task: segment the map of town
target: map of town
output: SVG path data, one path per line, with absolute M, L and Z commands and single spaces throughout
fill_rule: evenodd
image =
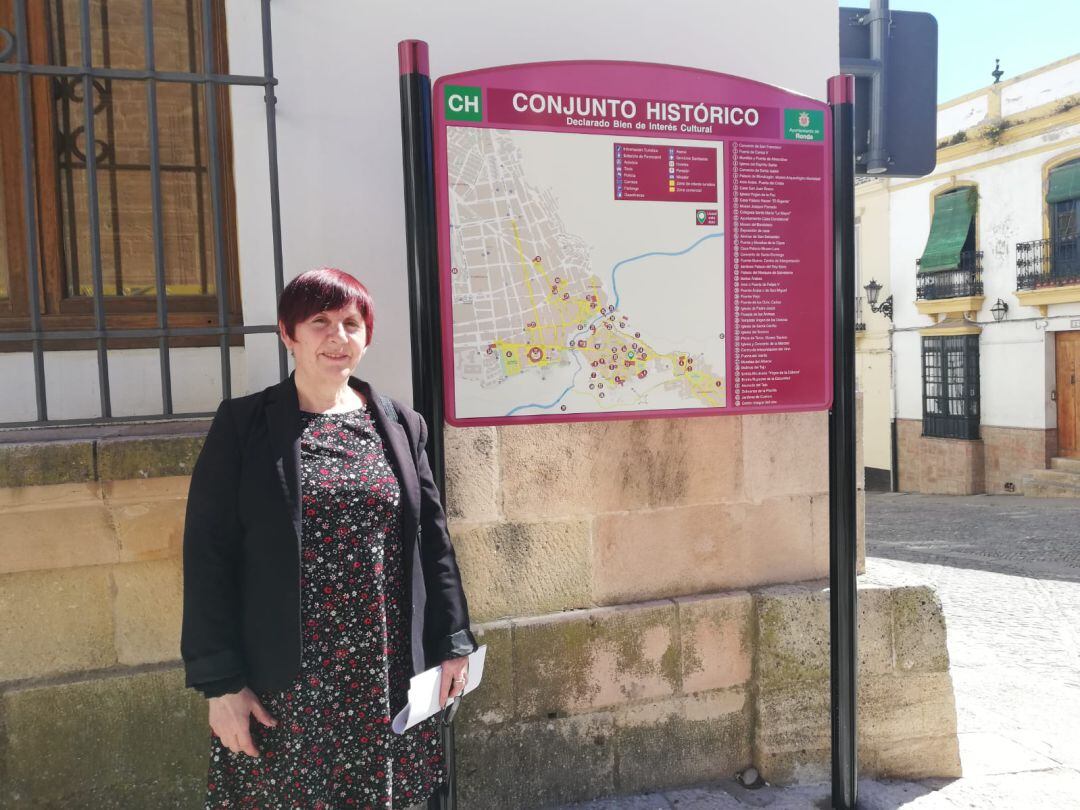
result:
M 725 407 L 726 403 L 724 315 L 724 253 L 722 196 L 704 212 L 700 203 L 619 199 L 623 188 L 612 180 L 625 137 L 448 127 L 448 162 L 455 415 L 458 419 Z M 707 148 L 717 153 L 723 146 L 709 141 Z

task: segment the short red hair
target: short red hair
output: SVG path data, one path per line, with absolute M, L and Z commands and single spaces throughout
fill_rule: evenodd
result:
M 374 322 L 374 310 L 372 298 L 366 287 L 353 276 L 339 269 L 326 267 L 307 271 L 292 279 L 283 291 L 278 303 L 278 319 L 290 338 L 295 338 L 294 328 L 297 324 L 320 312 L 337 310 L 355 303 L 365 325 L 367 345 L 372 341 Z

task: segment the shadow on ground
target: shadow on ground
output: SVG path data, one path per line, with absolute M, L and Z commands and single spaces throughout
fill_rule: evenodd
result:
M 935 564 L 1043 579 L 1080 582 L 1080 501 L 1068 499 L 1038 499 L 1019 496 L 934 496 L 897 493 L 868 493 L 866 497 L 866 521 L 867 555 L 900 561 Z

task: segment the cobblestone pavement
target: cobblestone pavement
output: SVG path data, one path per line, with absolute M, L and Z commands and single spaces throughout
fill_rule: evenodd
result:
M 867 496 L 868 563 L 874 570 L 932 584 L 945 610 L 964 778 L 916 782 L 861 781 L 858 806 L 863 810 L 953 810 L 961 807 L 985 810 L 1080 810 L 1080 501 L 1001 496 L 954 497 L 872 493 Z M 768 807 L 772 810 L 822 810 L 829 807 L 828 785 L 743 790 L 734 783 L 573 805 L 573 810 L 744 810 L 748 807 Z

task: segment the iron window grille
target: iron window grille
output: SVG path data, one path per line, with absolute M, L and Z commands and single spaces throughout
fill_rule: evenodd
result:
M 922 338 L 923 414 L 923 435 L 930 437 L 973 440 L 979 438 L 980 408 L 979 335 L 926 336 Z
M 1050 238 L 1025 242 L 1017 244 L 1017 289 L 1022 290 L 1080 284 L 1080 195 L 1047 203 L 1050 222 Z
M 1080 236 L 1072 235 L 1062 237 L 1024 242 L 1016 244 L 1017 290 L 1032 290 L 1041 288 L 1080 284 Z
M 14 77 L 20 154 L 22 243 L 18 267 L 9 267 L 10 297 L 25 293 L 25 328 L 0 329 L 0 350 L 27 349 L 32 357 L 37 420 L 5 423 L 4 427 L 53 425 L 69 423 L 140 421 L 165 418 L 210 416 L 209 412 L 174 413 L 170 353 L 174 345 L 195 338 L 215 338 L 219 349 L 222 398 L 232 396 L 230 343 L 247 334 L 276 332 L 276 324 L 244 325 L 230 321 L 230 295 L 238 305 L 238 284 L 228 284 L 227 193 L 229 186 L 220 143 L 225 99 L 232 88 L 260 87 L 264 89 L 275 294 L 283 290 L 283 277 L 275 111 L 277 82 L 273 69 L 270 0 L 261 0 L 262 76 L 220 72 L 213 43 L 223 41 L 215 31 L 221 7 L 213 0 L 185 0 L 187 14 L 201 16 L 202 62 L 188 70 L 160 70 L 155 56 L 155 0 L 131 0 L 129 6 L 141 5 L 145 65 L 139 68 L 95 64 L 92 30 L 105 24 L 91 15 L 91 0 L 65 0 L 50 5 L 55 13 L 77 8 L 78 23 L 69 19 L 64 32 L 78 31 L 80 64 L 66 65 L 55 37 L 49 59 L 31 58 L 29 15 L 41 16 L 44 7 L 35 0 L 13 0 L 0 6 L 12 9 L 12 29 L 0 27 L 0 83 Z M 132 291 L 125 288 L 120 263 L 113 265 L 113 296 L 107 297 L 102 262 L 102 236 L 115 237 L 116 222 L 102 229 L 102 174 L 126 170 L 147 171 L 150 183 L 153 279 L 153 326 L 137 325 L 110 316 L 116 299 Z M 200 270 L 197 293 L 215 292 L 216 310 L 211 324 L 195 326 L 170 326 L 170 313 L 184 310 L 183 297 L 172 297 L 167 289 L 162 198 L 163 176 L 177 168 L 205 175 L 209 201 L 210 227 L 202 234 L 210 266 Z M 78 235 L 69 227 L 62 237 L 69 256 L 67 286 L 73 300 L 83 298 L 92 324 L 91 328 L 56 328 L 44 322 L 42 232 L 50 224 L 38 216 L 45 196 L 54 193 L 64 206 L 85 205 L 87 247 L 72 246 Z M 45 349 L 73 341 L 88 341 L 96 352 L 100 415 L 91 419 L 49 420 L 45 378 Z M 112 416 L 108 350 L 156 340 L 159 360 L 161 412 L 123 417 Z M 193 98 L 201 98 L 202 120 L 193 123 L 207 150 L 193 165 L 178 167 L 162 160 L 158 88 L 187 87 Z M 145 92 L 148 162 L 133 166 L 118 165 L 108 143 L 114 122 L 113 83 L 143 83 Z M 37 87 L 49 83 L 58 115 L 57 167 L 67 171 L 60 188 L 50 188 L 41 180 L 35 125 Z M 75 167 L 85 175 L 85 193 L 80 195 L 69 180 Z M 284 347 L 278 346 L 279 375 L 288 374 Z M 88 269 L 70 260 L 81 255 L 88 258 Z M 104 15 L 110 4 L 103 0 L 95 8 Z M 104 114 L 104 133 L 96 131 Z
M 982 266 L 983 252 L 971 250 L 960 254 L 958 265 L 955 269 L 926 272 L 921 272 L 921 260 L 916 260 L 917 268 L 917 285 L 916 294 L 917 300 L 936 300 L 965 297 L 980 296 L 984 294 L 982 275 Z
M 1017 243 L 1017 290 L 1024 290 L 1080 284 L 1080 160 L 1072 160 L 1053 169 L 1050 173 L 1050 187 L 1047 194 L 1047 210 L 1050 228 L 1050 238 Z

